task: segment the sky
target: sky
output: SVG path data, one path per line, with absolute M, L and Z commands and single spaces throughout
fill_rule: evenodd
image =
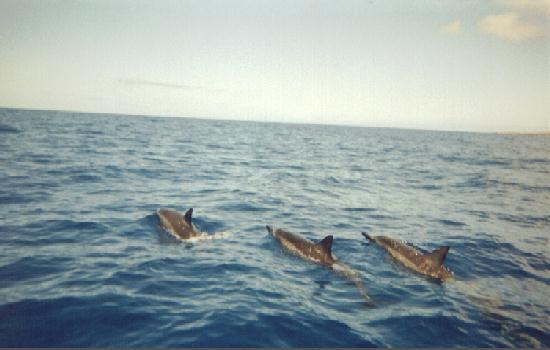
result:
M 202 0 L 160 1 L 122 0 L 57 1 L 0 0 L 0 106 L 5 107 L 205 118 L 473 131 L 550 131 L 550 0 L 291 0 Z

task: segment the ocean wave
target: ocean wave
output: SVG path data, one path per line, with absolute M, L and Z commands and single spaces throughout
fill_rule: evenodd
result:
M 484 134 L 194 120 L 36 111 L 3 110 L 0 131 L 4 136 L 0 172 L 0 284 L 0 346 L 11 347 L 483 347 L 549 346 L 548 310 L 550 306 L 545 293 L 550 282 L 548 251 L 549 216 L 545 211 L 550 193 L 545 174 L 550 173 L 550 151 L 544 138 L 497 138 Z M 451 247 L 444 264 L 456 274 L 452 282 L 436 283 L 403 267 L 379 247 L 370 244 L 358 233 L 365 231 L 407 240 L 429 251 L 445 244 Z M 266 233 L 265 224 L 288 229 L 317 242 L 327 234 L 334 235 L 333 254 L 354 271 L 352 282 L 324 266 L 289 255 Z M 179 240 L 162 229 L 154 212 L 158 207 L 195 208 L 194 222 L 201 235 L 190 240 Z M 368 291 L 369 303 L 353 281 L 361 281 Z
M 16 134 L 21 132 L 22 131 L 17 128 L 8 124 L 0 123 L 0 133 L 6 133 L 4 134 L 14 133 Z

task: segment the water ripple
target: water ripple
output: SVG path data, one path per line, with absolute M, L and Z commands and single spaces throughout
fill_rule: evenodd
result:
M 550 150 L 547 138 L 407 130 L 139 117 L 4 109 L 0 111 L 0 184 L 0 316 L 0 346 L 11 347 L 506 347 L 542 347 L 550 345 L 548 286 L 550 282 L 549 240 Z M 367 230 L 372 234 L 393 236 L 429 251 L 445 244 L 451 247 L 445 263 L 456 275 L 453 281 L 438 284 L 399 265 L 380 247 L 366 242 L 359 232 Z M 368 303 L 353 282 L 327 268 L 290 255 L 265 231 L 265 224 L 286 228 L 317 242 L 329 233 L 334 236 L 333 253 L 356 271 L 369 293 Z M 155 210 L 167 206 L 183 212 L 193 206 L 195 224 L 205 235 L 193 241 L 181 241 L 161 230 Z

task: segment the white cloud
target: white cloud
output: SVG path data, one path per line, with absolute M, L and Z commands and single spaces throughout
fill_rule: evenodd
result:
M 512 9 L 516 11 L 524 12 L 528 12 L 531 14 L 535 14 L 542 15 L 550 17 L 550 0 L 494 0 L 494 2 L 498 4 Z
M 462 24 L 460 20 L 455 20 L 443 26 L 440 30 L 442 33 L 455 36 L 462 34 Z
M 479 22 L 479 27 L 482 32 L 508 40 L 515 41 L 520 41 L 543 37 L 545 33 L 544 27 L 531 23 L 529 23 L 521 19 L 517 13 L 511 12 L 495 15 L 491 15 L 484 18 Z
M 170 89 L 190 91 L 192 90 L 197 91 L 199 90 L 211 92 L 224 92 L 223 89 L 209 87 L 196 85 L 180 84 L 164 82 L 160 81 L 142 80 L 136 79 L 119 79 L 118 82 L 129 86 L 134 86 L 153 87 Z

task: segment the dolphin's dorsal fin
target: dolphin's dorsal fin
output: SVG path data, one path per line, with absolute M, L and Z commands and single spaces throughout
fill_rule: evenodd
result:
M 449 246 L 444 246 L 434 250 L 430 253 L 425 256 L 429 258 L 430 259 L 438 266 L 442 265 L 450 248 Z
M 331 255 L 331 250 L 333 241 L 333 237 L 332 235 L 328 235 L 322 240 L 318 243 L 316 244 L 322 247 L 323 251 L 325 251 L 330 257 Z
M 193 223 L 192 222 L 192 220 L 193 208 L 191 208 L 185 213 L 184 218 L 184 220 L 189 224 Z

